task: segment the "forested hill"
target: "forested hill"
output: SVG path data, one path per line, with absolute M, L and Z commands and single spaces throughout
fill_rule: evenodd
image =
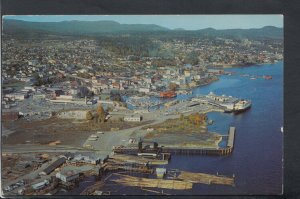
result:
M 137 34 L 157 36 L 164 38 L 201 37 L 220 37 L 240 39 L 246 38 L 251 39 L 283 39 L 283 28 L 279 28 L 271 26 L 255 29 L 237 29 L 217 30 L 212 28 L 208 28 L 199 30 L 170 29 L 153 24 L 123 24 L 113 21 L 73 21 L 51 22 L 29 22 L 20 20 L 4 19 L 3 22 L 3 31 L 4 35 L 8 35 L 22 37 L 47 36 L 47 35 L 70 36 L 91 36 L 106 35 L 110 34 L 114 35 L 125 34 Z

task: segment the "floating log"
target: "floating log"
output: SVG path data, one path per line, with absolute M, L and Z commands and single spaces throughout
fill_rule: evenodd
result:
M 234 186 L 234 178 L 232 177 L 221 176 L 208 174 L 202 173 L 195 173 L 183 171 L 180 171 L 182 172 L 178 175 L 177 179 L 183 180 L 189 182 L 195 183 L 212 184 L 216 184 L 229 185 Z
M 123 185 L 126 186 L 146 187 L 151 188 L 159 188 L 168 189 L 183 190 L 192 189 L 192 187 L 193 183 L 185 181 L 174 180 L 156 179 L 152 179 L 135 177 L 126 175 L 116 174 L 114 175 L 117 175 L 121 178 L 110 180 L 112 181 Z

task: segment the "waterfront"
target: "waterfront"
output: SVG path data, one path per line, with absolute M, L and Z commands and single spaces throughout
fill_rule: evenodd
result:
M 213 125 L 209 126 L 209 130 L 221 133 L 226 135 L 229 125 L 235 126 L 237 129 L 234 153 L 229 157 L 214 157 L 192 156 L 187 157 L 181 156 L 173 156 L 172 161 L 169 167 L 198 172 L 206 172 L 217 173 L 227 175 L 235 174 L 236 178 L 236 186 L 234 187 L 195 185 L 191 194 L 280 194 L 282 186 L 282 168 L 283 136 L 279 129 L 283 124 L 283 63 L 279 62 L 275 64 L 270 64 L 240 68 L 228 69 L 228 71 L 234 71 L 238 73 L 234 76 L 222 76 L 219 81 L 207 86 L 194 90 L 194 94 L 206 94 L 211 91 L 217 94 L 223 94 L 235 96 L 252 100 L 252 108 L 246 112 L 237 115 L 222 113 L 209 113 L 208 118 L 215 121 Z M 270 80 L 259 79 L 253 80 L 237 75 L 238 74 L 245 73 L 253 75 L 272 75 L 274 79 Z M 185 164 L 188 160 L 189 164 Z
M 230 76 L 220 76 L 220 80 L 204 87 L 197 88 L 193 90 L 193 95 L 207 94 L 211 91 L 219 95 L 225 94 L 252 100 L 252 108 L 245 112 L 240 114 L 216 113 L 209 113 L 208 118 L 214 120 L 214 124 L 209 126 L 209 131 L 214 131 L 223 134 L 227 134 L 228 126 L 235 126 L 237 130 L 234 151 L 229 157 L 219 157 L 173 155 L 169 164 L 165 167 L 193 172 L 204 172 L 213 174 L 217 173 L 230 176 L 234 174 L 236 178 L 235 187 L 216 185 L 212 185 L 195 184 L 192 190 L 181 191 L 169 190 L 165 193 L 174 194 L 199 194 L 204 195 L 217 194 L 257 194 L 261 195 L 268 194 L 280 194 L 282 186 L 282 168 L 283 136 L 279 129 L 283 124 L 283 63 L 279 62 L 275 64 L 269 64 L 254 66 L 229 69 L 225 71 L 233 71 L 237 74 Z M 152 194 L 149 192 L 144 192 L 138 189 L 129 187 L 112 194 Z M 253 80 L 239 75 L 244 73 L 252 75 L 272 75 L 274 79 L 270 80 L 259 79 Z M 176 98 L 182 98 L 181 95 Z
M 281 23 L 274 26 L 266 20 L 263 25 L 256 24 L 257 20 L 236 18 L 250 27 L 233 30 L 220 20 L 225 29 L 220 30 L 207 20 L 208 28 L 194 22 L 203 20 L 203 15 L 188 19 L 172 16 L 158 17 L 175 21 L 179 29 L 169 28 L 170 24 L 150 23 L 150 18 L 138 23 L 140 16 L 121 17 L 123 21 L 92 16 L 92 21 L 74 19 L 80 16 L 60 16 L 66 20 L 43 22 L 36 19 L 32 21 L 25 15 L 15 19 L 5 16 L 3 30 L 2 104 L 3 108 L 2 117 L 3 136 L 1 182 L 5 196 L 22 195 L 174 195 L 280 194 L 282 184 L 283 90 L 283 62 L 283 40 L 282 15 L 272 19 Z M 182 28 L 190 21 L 195 27 L 191 29 Z M 247 20 L 255 22 L 252 26 Z M 183 24 L 177 23 L 183 19 Z

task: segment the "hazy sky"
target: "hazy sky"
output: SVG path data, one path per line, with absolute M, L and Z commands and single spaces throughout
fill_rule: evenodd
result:
M 270 26 L 283 27 L 283 15 L 26 15 L 20 15 L 18 16 L 5 16 L 6 19 L 18 19 L 26 21 L 47 22 L 54 22 L 74 20 L 88 21 L 111 20 L 116 21 L 123 24 L 156 24 L 165 27 L 173 29 L 174 28 L 183 28 L 189 30 L 193 30 L 206 28 L 211 27 L 217 29 L 247 28 L 260 28 L 264 26 Z

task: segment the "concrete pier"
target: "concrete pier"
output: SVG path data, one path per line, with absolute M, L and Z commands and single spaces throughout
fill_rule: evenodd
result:
M 136 148 L 119 147 L 114 149 L 114 153 L 127 154 L 137 154 L 138 152 L 149 153 L 167 153 L 176 154 L 197 155 L 206 155 L 219 156 L 223 156 L 230 155 L 232 152 L 234 147 L 235 131 L 236 131 L 235 127 L 230 127 L 228 133 L 228 137 L 227 146 L 224 148 L 187 148 L 167 147 L 155 147 L 151 149 L 142 149 L 142 150 L 136 147 Z

